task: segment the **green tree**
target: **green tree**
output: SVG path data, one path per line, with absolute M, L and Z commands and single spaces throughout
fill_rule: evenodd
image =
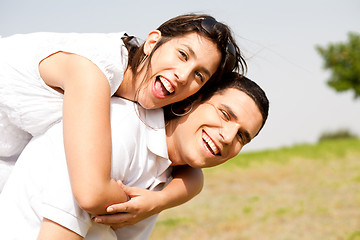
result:
M 336 43 L 334 44 L 332 43 L 325 47 L 317 46 L 315 47 L 325 61 L 324 66 L 325 69 L 330 69 L 332 74 L 330 78 L 327 83 L 331 87 L 337 91 L 340 92 L 349 90 L 353 90 L 356 98 L 360 97 L 360 35 L 355 33 L 349 33 L 347 42 Z

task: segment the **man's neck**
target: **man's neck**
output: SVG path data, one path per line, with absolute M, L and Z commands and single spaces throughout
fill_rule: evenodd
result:
M 168 154 L 169 158 L 172 163 L 171 166 L 183 165 L 181 164 L 184 164 L 180 162 L 174 157 L 172 156 L 176 155 L 174 156 L 178 155 L 175 153 L 176 150 L 174 142 L 175 138 L 174 137 L 174 130 L 176 126 L 176 119 L 172 120 L 171 120 L 165 124 L 166 139 Z

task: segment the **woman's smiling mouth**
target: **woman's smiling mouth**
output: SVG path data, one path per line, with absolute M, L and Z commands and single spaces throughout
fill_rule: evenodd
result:
M 175 89 L 170 82 L 165 78 L 159 75 L 157 76 L 156 76 L 154 85 L 153 89 L 153 93 L 156 97 L 160 98 L 164 98 L 169 95 L 173 94 L 175 91 Z
M 168 93 L 170 94 L 174 92 L 174 89 L 170 82 L 168 80 L 161 76 L 158 76 L 157 79 L 159 79 Z

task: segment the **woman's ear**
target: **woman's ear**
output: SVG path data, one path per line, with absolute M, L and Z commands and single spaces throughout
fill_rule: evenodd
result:
M 158 30 L 154 30 L 149 33 L 147 38 L 144 44 L 144 51 L 145 55 L 149 55 L 154 47 L 155 47 L 156 43 L 161 39 L 161 32 Z
M 189 104 L 185 107 L 183 107 L 182 114 L 186 115 L 193 111 L 200 103 L 200 99 L 198 97 L 197 99 L 193 101 L 191 100 L 189 100 Z
M 191 104 L 186 108 L 187 109 L 185 110 L 190 112 L 194 110 L 200 103 L 200 97 L 199 97 L 195 100 L 191 101 Z

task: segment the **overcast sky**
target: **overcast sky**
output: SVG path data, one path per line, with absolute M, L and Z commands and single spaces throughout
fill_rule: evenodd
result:
M 153 30 L 164 21 L 177 15 L 191 12 L 212 14 L 217 20 L 228 24 L 236 35 L 236 39 L 247 61 L 249 69 L 247 76 L 258 83 L 266 92 L 271 102 L 269 119 L 261 134 L 254 139 L 245 149 L 252 150 L 274 148 L 296 144 L 316 142 L 321 133 L 341 129 L 348 129 L 360 136 L 360 100 L 354 100 L 352 92 L 338 94 L 325 85 L 330 73 L 322 68 L 323 61 L 315 49 L 316 45 L 326 46 L 330 42 L 346 41 L 348 32 L 360 32 L 360 0 L 304 0 L 300 1 L 260 0 L 245 1 L 239 0 L 227 1 L 201 0 L 164 1 L 80 0 L 0 0 L 0 36 L 5 37 L 13 34 L 42 31 L 65 32 L 111 32 L 124 31 L 144 39 L 149 31 Z

